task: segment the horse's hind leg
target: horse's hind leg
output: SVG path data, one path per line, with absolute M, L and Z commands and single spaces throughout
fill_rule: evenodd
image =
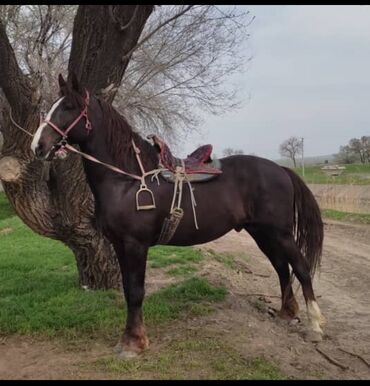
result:
M 280 275 L 278 270 L 278 272 L 282 288 L 286 280 L 287 271 L 286 266 L 280 261 L 284 261 L 290 264 L 296 277 L 297 277 L 301 285 L 307 308 L 307 313 L 311 326 L 312 331 L 322 336 L 323 332 L 321 328 L 325 322 L 315 298 L 308 263 L 304 258 L 295 242 L 292 233 L 281 231 L 274 229 L 267 231 L 249 232 L 254 238 L 261 249 L 269 258 L 275 267 L 277 260 L 284 268 L 280 268 Z M 291 292 L 291 284 L 285 287 L 289 295 Z M 282 294 L 283 303 L 281 308 L 284 309 L 284 291 Z M 295 300 L 294 297 L 290 298 Z
M 326 322 L 321 312 L 315 297 L 308 262 L 304 258 L 294 241 L 293 236 L 286 238 L 285 243 L 292 252 L 288 255 L 289 261 L 295 275 L 298 279 L 301 285 L 307 308 L 307 315 L 310 322 L 312 331 L 319 334 L 320 340 L 323 334 L 322 328 Z
M 288 260 L 283 250 L 272 240 L 269 233 L 258 230 L 246 228 L 264 254 L 268 257 L 277 273 L 279 278 L 281 293 L 281 308 L 278 314 L 281 318 L 288 320 L 292 320 L 298 315 L 299 307 L 292 290 Z

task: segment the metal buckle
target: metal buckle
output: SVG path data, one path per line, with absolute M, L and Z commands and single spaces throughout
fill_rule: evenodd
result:
M 63 137 L 59 143 L 58 144 L 62 147 L 60 148 L 64 148 L 67 144 L 67 137 Z

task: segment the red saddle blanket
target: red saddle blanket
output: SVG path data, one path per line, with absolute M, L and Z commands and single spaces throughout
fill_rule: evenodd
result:
M 151 135 L 147 137 L 152 139 L 154 143 L 159 148 L 160 162 L 164 167 L 173 172 L 175 172 L 177 166 L 185 166 L 185 172 L 188 174 L 204 173 L 209 174 L 220 174 L 223 172 L 221 170 L 212 166 L 211 161 L 212 163 L 211 155 L 213 147 L 209 144 L 201 146 L 189 155 L 188 155 L 186 159 L 181 159 L 173 156 L 167 144 L 162 140 L 155 135 Z

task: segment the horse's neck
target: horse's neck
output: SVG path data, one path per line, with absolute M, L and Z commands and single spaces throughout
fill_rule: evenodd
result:
M 114 172 L 110 170 L 105 166 L 86 159 L 82 157 L 82 160 L 87 179 L 91 188 L 94 194 L 95 188 L 99 188 L 106 180 L 114 175 Z M 96 133 L 94 133 L 94 138 L 83 144 L 80 144 L 81 151 L 91 156 L 101 162 L 111 165 L 115 166 L 113 158 L 108 151 L 107 147 L 103 146 L 99 146 L 99 142 L 104 143 L 98 138 L 96 138 Z
M 136 175 L 141 176 L 142 172 L 133 146 L 129 146 L 125 158 L 123 165 L 115 160 L 110 149 L 109 148 L 107 138 L 107 132 L 102 121 L 96 119 L 95 126 L 93 123 L 93 130 L 89 139 L 86 143 L 80 145 L 82 151 L 90 155 L 100 161 L 119 168 L 125 172 Z M 92 184 L 99 185 L 104 185 L 104 182 L 108 179 L 116 177 L 117 172 L 111 170 L 105 166 L 84 159 L 83 161 L 85 170 L 89 183 L 93 190 Z M 133 133 L 125 133 L 133 137 L 136 147 L 141 151 L 139 156 L 145 171 L 149 171 L 158 167 L 158 162 L 156 162 L 155 157 L 150 158 L 142 155 L 153 150 L 150 144 L 137 134 Z M 131 181 L 133 180 L 127 176 L 127 181 Z

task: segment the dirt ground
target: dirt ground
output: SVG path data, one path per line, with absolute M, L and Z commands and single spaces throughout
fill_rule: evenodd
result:
M 325 221 L 325 237 L 321 271 L 315 276 L 314 287 L 323 315 L 327 318 L 326 335 L 323 341 L 317 344 L 306 341 L 305 336 L 307 321 L 304 303 L 300 288 L 297 296 L 300 306 L 301 323 L 292 326 L 268 313 L 268 307 L 276 308 L 280 307 L 278 278 L 271 265 L 248 234 L 232 232 L 216 241 L 203 245 L 201 249 L 233 254 L 236 263 L 232 269 L 213 259 L 207 259 L 200 273 L 214 283 L 225 285 L 229 291 L 226 301 L 216 306 L 216 311 L 207 316 L 172 323 L 171 327 L 151 338 L 150 355 L 156 355 L 164 340 L 170 340 L 187 330 L 204 331 L 208 336 L 213 334 L 233 347 L 246 359 L 262 356 L 281 369 L 284 374 L 301 379 L 370 379 L 370 367 L 360 358 L 341 351 L 342 349 L 359 355 L 370 364 L 370 226 L 330 221 Z M 69 350 L 53 341 L 40 341 L 25 337 L 13 336 L 0 339 L 0 379 L 87 379 L 124 378 L 124 376 L 108 375 L 90 365 L 99 358 L 111 354 L 110 342 L 98 342 L 87 350 L 82 348 Z M 156 271 L 149 271 L 147 282 L 149 291 L 159 288 L 166 280 L 164 274 L 154 277 Z M 317 349 L 330 357 L 336 364 L 324 357 Z

